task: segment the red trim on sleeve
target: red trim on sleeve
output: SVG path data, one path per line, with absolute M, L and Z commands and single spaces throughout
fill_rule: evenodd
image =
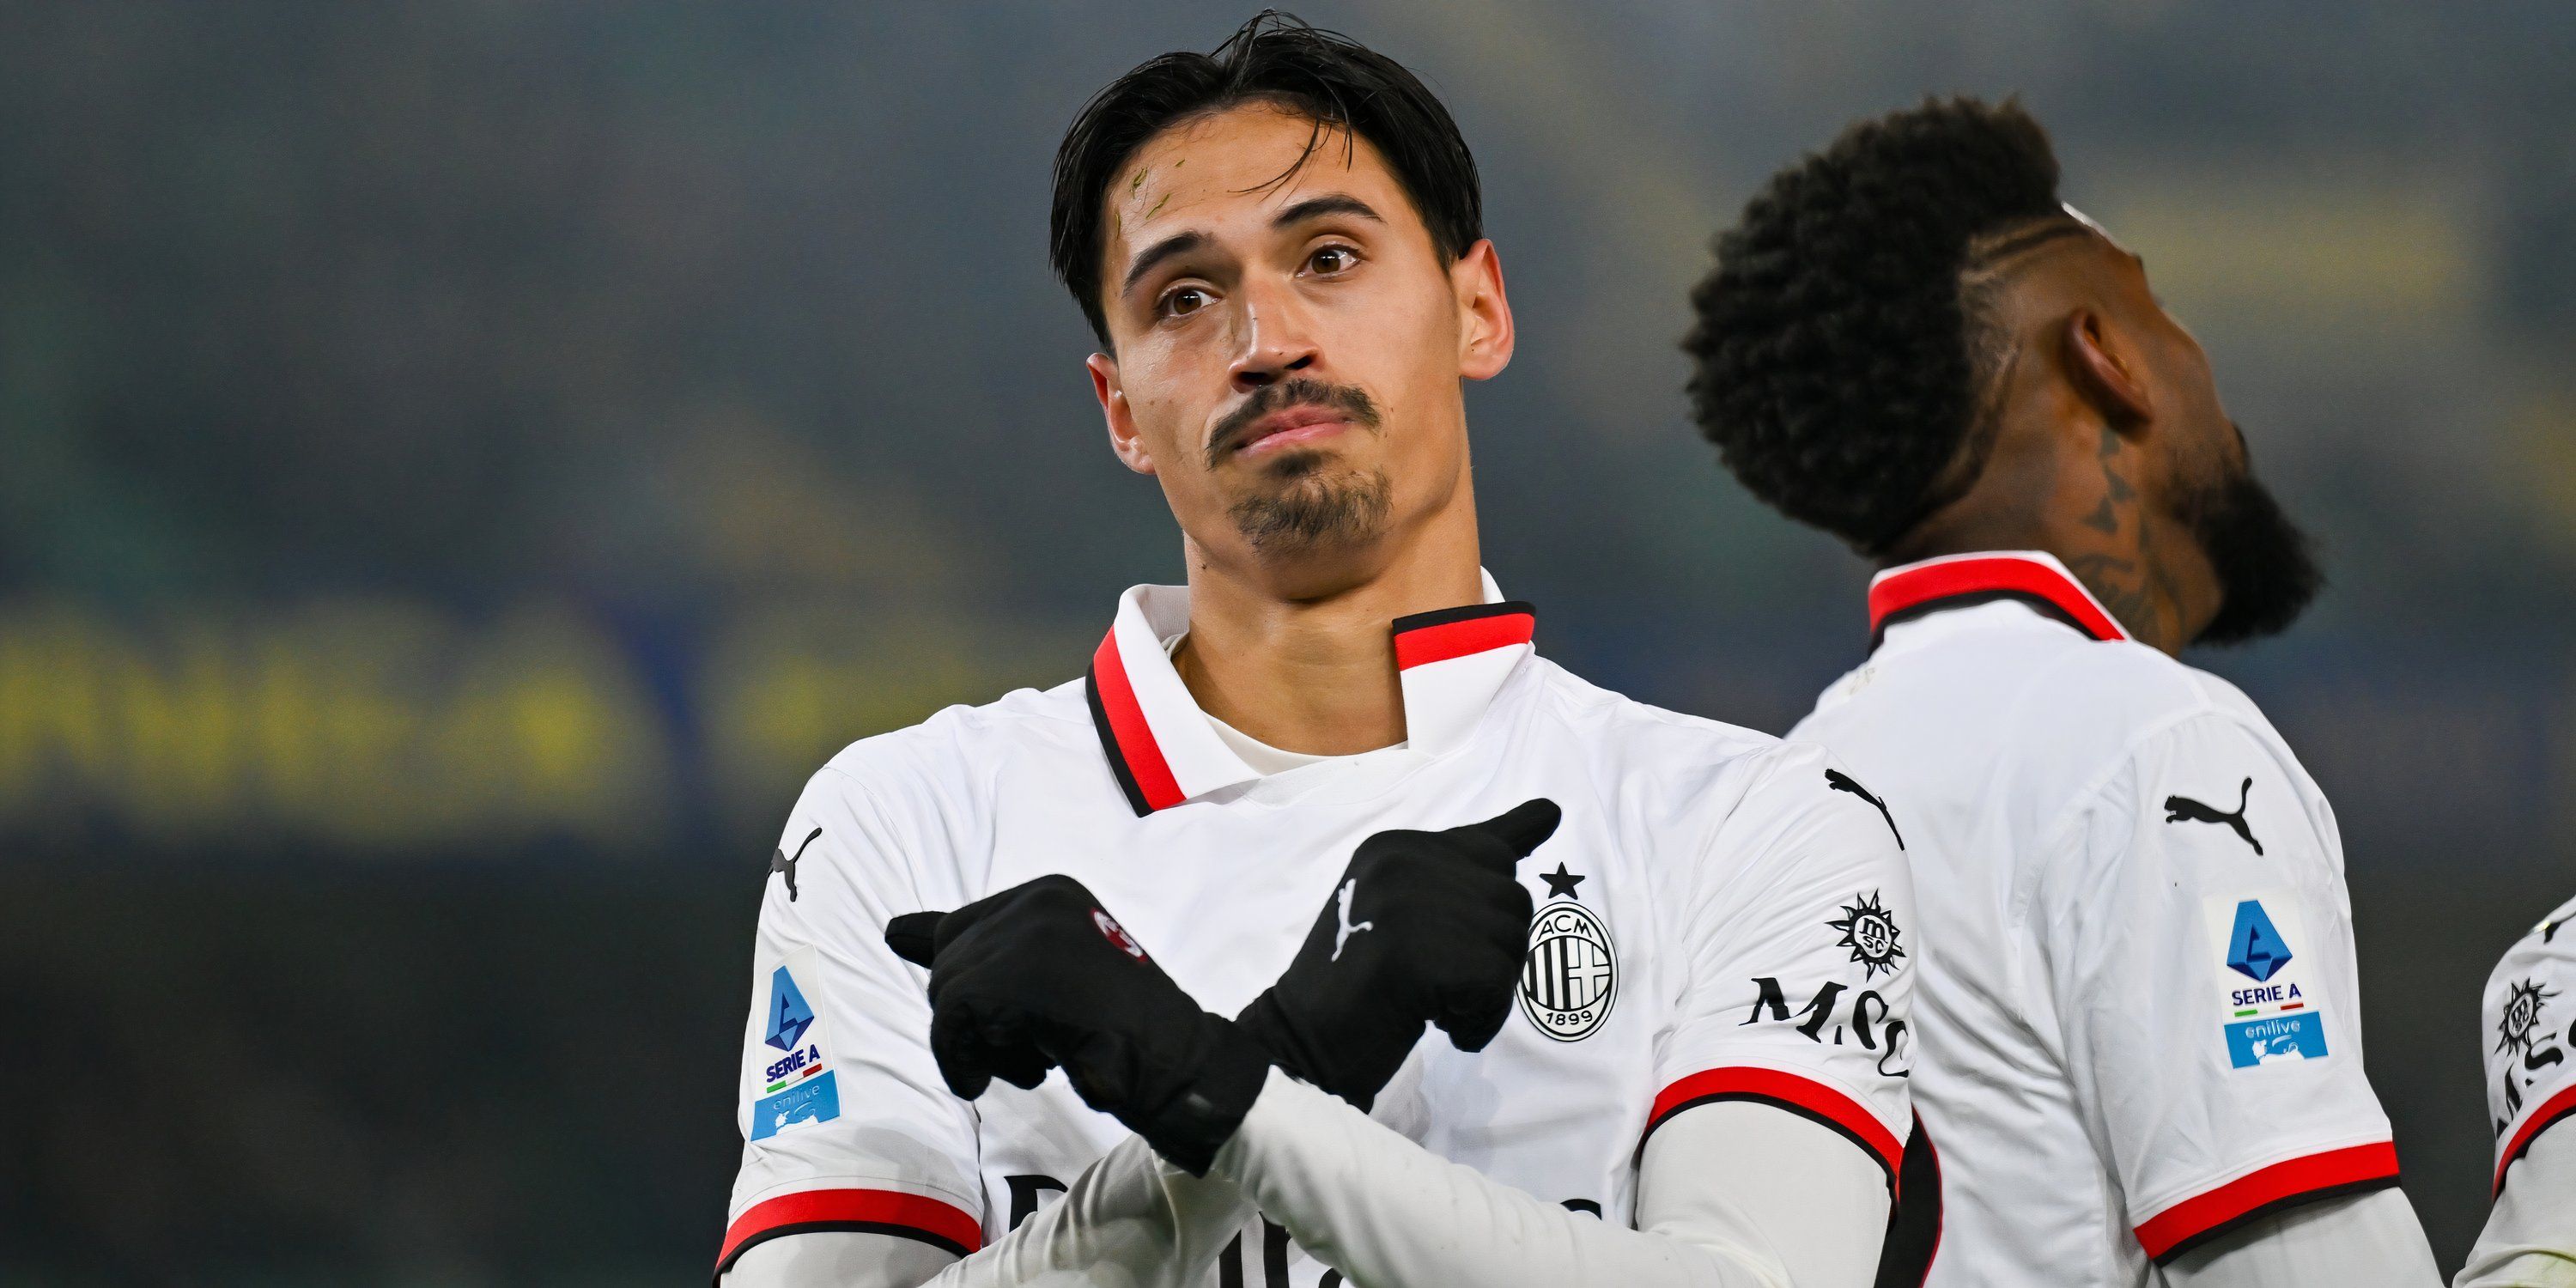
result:
M 1399 670 L 1534 641 L 1535 611 L 1526 604 L 1514 601 L 1409 616 L 1395 621 L 1393 641 Z
M 2135 1228 L 2135 1235 L 2150 1258 L 2158 1261 L 2261 1210 L 2290 1201 L 2324 1196 L 2318 1192 L 2394 1180 L 2399 1170 L 2393 1142 L 2380 1142 L 2333 1150 L 2276 1163 L 2195 1196 L 2176 1202 Z
M 1887 575 L 1871 586 L 1868 599 L 1871 628 L 1874 636 L 1891 616 L 1941 599 L 1980 594 L 2017 594 L 2039 598 L 2068 616 L 2099 641 L 2128 640 L 2128 634 L 2083 588 L 2049 566 L 2023 557 L 1997 556 L 1942 561 Z
M 1864 1105 L 1844 1093 L 1812 1079 L 1772 1069 L 1750 1066 L 1721 1068 L 1690 1075 L 1670 1084 L 1656 1097 L 1643 1135 L 1649 1135 L 1673 1115 L 1695 1105 L 1721 1100 L 1752 1100 L 1774 1104 L 1819 1122 L 1861 1145 L 1888 1174 L 1892 1190 L 1896 1186 L 1904 1151 L 1903 1143 Z
M 1104 723 L 1103 737 L 1136 790 L 1141 814 L 1182 803 L 1183 795 L 1137 699 L 1123 663 L 1114 627 L 1104 638 L 1093 658 L 1093 680 Z
M 728 1227 L 715 1272 L 720 1276 L 746 1247 L 770 1237 L 808 1230 L 864 1229 L 916 1238 L 956 1252 L 961 1258 L 982 1247 L 981 1221 L 953 1205 L 933 1198 L 892 1191 L 857 1189 L 835 1189 L 792 1193 L 757 1203 Z
M 2561 1090 L 2535 1109 L 2514 1134 L 2508 1146 L 2500 1155 L 2495 1173 L 2492 1196 L 2501 1196 L 2507 1169 L 2527 1152 L 2533 1139 L 2555 1122 L 2576 1114 L 2576 1084 Z

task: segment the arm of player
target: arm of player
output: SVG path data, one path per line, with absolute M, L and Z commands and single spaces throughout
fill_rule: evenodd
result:
M 2276 1285 L 2331 1284 L 2352 1288 L 2381 1285 L 2417 1287 L 2439 1283 L 2415 1214 L 2400 1190 L 2381 1190 L 2297 1206 L 2242 1224 L 2172 1259 L 2163 1267 L 2164 1281 L 2173 1288 L 2271 1288 Z
M 2196 1263 L 2205 1274 L 2259 1263 L 2274 1284 L 2346 1284 L 2341 1257 L 2292 1258 L 2252 1250 L 2269 1236 L 2304 1243 L 2301 1232 L 2331 1225 L 2401 1257 L 2368 1281 L 2433 1282 L 2436 1273 L 2421 1230 L 2404 1202 L 2351 1207 L 2304 1222 L 2268 1222 L 2286 1211 L 2397 1184 L 2390 1127 L 2363 1072 L 2351 917 L 2332 818 L 2297 766 L 2233 714 L 2209 709 L 2154 732 L 2045 835 L 2054 860 L 2036 869 L 2028 899 L 2041 947 L 2041 971 L 2078 1101 L 2107 1150 L 2141 1248 L 2159 1264 L 2173 1265 L 2193 1249 L 2220 1242 L 2234 1250 Z
M 2569 1018 L 2576 989 L 2576 900 L 2570 900 L 2517 941 L 2493 970 L 2483 997 L 2479 1035 L 2485 1058 L 2488 1103 L 2495 1140 L 2494 1207 L 2457 1281 L 2457 1288 L 2502 1288 L 2510 1284 L 2576 1283 L 2576 1125 L 2576 1043 L 2571 1043 Z
M 2535 1284 L 2576 1284 L 2576 1130 L 2556 1130 L 2537 1135 L 2512 1167 L 2512 1182 L 2503 1188 L 2453 1288 L 2513 1288 Z
M 1709 830 L 1704 851 L 1667 868 L 1684 962 L 1675 1024 L 1658 1045 L 1659 1096 L 1641 1150 L 1635 1230 L 1563 1209 L 1439 1158 L 1317 1092 L 1275 1074 L 1211 1173 L 1230 1177 L 1301 1245 L 1357 1282 L 1392 1288 L 1472 1283 L 1510 1288 L 1606 1285 L 1857 1288 L 1873 1283 L 1907 1108 L 1903 1049 L 1911 975 L 1901 927 L 1912 919 L 1912 890 L 1892 821 L 1879 801 L 1816 749 L 1785 744 L 1762 757 Z
M 1513 868 L 1553 831 L 1558 817 L 1554 804 L 1536 800 L 1492 820 L 1439 832 L 1398 831 L 1373 836 L 1359 848 L 1304 946 L 1281 980 L 1249 1007 L 1238 1025 L 1271 1060 L 1300 1071 L 1354 1104 L 1368 1105 L 1418 1039 L 1427 1020 L 1440 1026 L 1464 1049 L 1479 1049 L 1507 1018 L 1531 903 Z M 1231 1183 L 1192 1175 L 1162 1160 L 1142 1138 L 1130 1138 L 1085 1172 L 1064 1196 L 985 1249 L 944 1268 L 873 1235 L 839 1234 L 793 1255 L 797 1278 L 767 1277 L 772 1258 L 746 1257 L 742 1265 L 763 1274 L 760 1283 L 801 1284 L 854 1273 L 868 1286 L 1031 1284 L 1077 1273 L 1087 1284 L 1194 1284 L 1253 1211 Z M 1039 913 L 1026 935 L 1009 933 L 986 909 L 1043 905 L 1021 889 L 979 906 L 950 926 L 946 941 L 967 938 L 966 959 L 995 934 L 1024 947 L 1043 940 Z M 936 965 L 945 915 L 927 912 L 896 918 L 887 931 L 888 946 L 915 963 Z M 1132 962 L 1112 952 L 1098 998 L 1118 995 L 1121 976 L 1156 983 L 1139 947 Z M 974 994 L 979 974 L 953 957 L 932 979 L 932 993 Z M 986 1067 L 983 1057 L 1018 1047 L 1007 1035 L 993 1049 L 968 1041 L 947 1047 L 951 1065 L 962 1072 Z M 978 1006 L 969 1027 L 1029 1030 L 1033 1011 Z M 1385 928 L 1349 952 L 1340 934 L 1341 913 Z M 1030 1070 L 1004 1058 L 989 1071 L 1024 1079 Z M 1080 924 L 1074 938 L 1097 950 L 1097 926 Z M 981 938 L 963 932 L 980 918 L 988 922 Z M 1074 1072 L 1089 1081 L 1098 1070 L 1086 1060 Z M 1006 960 L 1003 977 L 1027 973 Z M 1153 991 L 1178 995 L 1162 980 Z
M 984 1242 L 982 1186 L 972 1111 L 943 1087 L 924 1039 L 929 1018 L 917 971 L 894 957 L 880 939 L 886 911 L 957 896 L 939 885 L 941 865 L 918 861 L 933 852 L 911 820 L 898 765 L 877 767 L 886 796 L 843 767 L 817 772 L 792 811 L 773 857 L 757 928 L 737 1106 L 744 1147 L 716 1272 L 722 1276 L 743 1254 L 769 1242 L 825 1231 L 864 1231 L 908 1240 L 953 1259 Z
M 725 1288 L 998 1288 L 1072 1282 L 1121 1288 L 1194 1288 L 1255 1211 L 1231 1182 L 1194 1177 L 1163 1161 L 1141 1140 L 1131 1136 L 1085 1170 L 1059 1199 L 1043 1206 L 1002 1237 L 965 1258 L 898 1236 L 844 1231 L 812 1232 L 762 1244 L 744 1251 L 724 1280 Z
M 1875 1227 L 1859 1238 L 1846 1214 L 1875 1206 L 1883 1223 L 1886 1195 L 1883 1173 L 1824 1128 L 1768 1106 L 1745 1103 L 1706 1104 L 1677 1115 L 1645 1144 L 1635 1230 L 1532 1197 L 1429 1152 L 1335 1098 L 1274 1072 L 1237 1135 L 1218 1155 L 1210 1174 L 1234 1179 L 1264 1214 L 1290 1231 L 1298 1244 L 1354 1282 L 1386 1288 L 1438 1288 L 1466 1282 L 1490 1288 L 1859 1288 L 1871 1283 L 1877 1252 Z

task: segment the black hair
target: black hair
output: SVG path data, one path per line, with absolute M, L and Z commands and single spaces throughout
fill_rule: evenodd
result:
M 1123 165 L 1146 141 L 1180 121 L 1250 102 L 1272 101 L 1312 119 L 1317 127 L 1308 156 L 1332 129 L 1366 140 L 1380 152 L 1427 227 L 1436 249 L 1453 261 L 1482 239 L 1480 184 L 1474 160 L 1450 113 L 1409 69 L 1339 33 L 1318 29 L 1290 15 L 1264 9 L 1211 53 L 1173 52 L 1149 60 L 1113 81 L 1080 110 L 1060 145 L 1055 164 L 1050 236 L 1050 260 L 1104 346 L 1110 344 L 1101 297 L 1105 191 Z
M 1682 346 L 1694 363 L 1688 387 L 1694 417 L 1736 477 L 1756 496 L 1795 520 L 1832 532 L 1865 554 L 1878 555 L 1973 483 L 1992 435 L 1979 395 L 2010 352 L 1992 331 L 1983 267 L 2051 235 L 2084 230 L 2058 201 L 2059 168 L 2045 131 L 2019 104 L 1943 99 L 1854 125 L 1825 150 L 1775 174 L 1715 244 L 1718 263 L 1691 293 L 1696 322 Z

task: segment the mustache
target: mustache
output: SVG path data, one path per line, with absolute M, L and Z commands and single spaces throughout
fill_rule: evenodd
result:
M 1315 406 L 1339 411 L 1350 420 L 1374 431 L 1380 424 L 1380 415 L 1368 393 L 1356 387 L 1334 385 L 1308 377 L 1299 377 L 1259 387 L 1241 405 L 1218 422 L 1205 450 L 1211 471 L 1251 432 L 1254 422 L 1281 409 L 1300 406 Z

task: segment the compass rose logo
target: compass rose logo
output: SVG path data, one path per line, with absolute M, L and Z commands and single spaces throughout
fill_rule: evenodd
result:
M 1851 961 L 1864 965 L 1864 982 L 1883 972 L 1893 974 L 1898 968 L 1896 962 L 1907 955 L 1900 942 L 1900 932 L 1891 912 L 1880 903 L 1880 891 L 1873 891 L 1869 896 L 1842 907 L 1843 919 L 1827 922 L 1828 927 L 1840 931 L 1843 936 L 1837 945 L 1852 949 Z
M 2533 1045 L 2536 1030 L 2547 999 L 2558 995 L 2557 990 L 2544 989 L 2536 980 L 2527 979 L 2511 985 L 2499 1022 L 2500 1043 L 2497 1051 L 2516 1053 L 2529 1051 Z

